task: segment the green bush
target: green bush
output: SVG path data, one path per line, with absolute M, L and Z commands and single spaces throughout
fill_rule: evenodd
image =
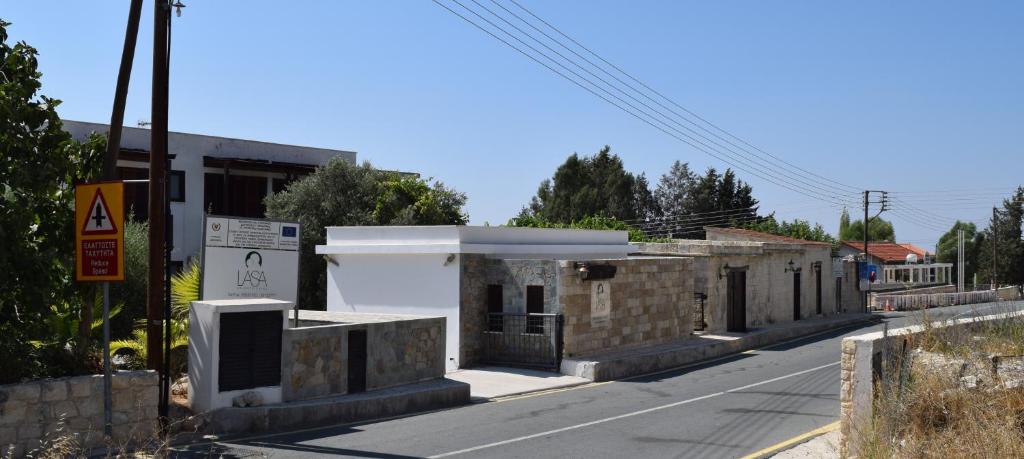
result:
M 506 226 L 515 227 L 552 228 L 607 230 L 628 231 L 630 242 L 655 242 L 659 240 L 654 238 L 649 237 L 640 230 L 612 217 L 608 217 L 600 215 L 583 217 L 583 219 L 567 224 L 550 222 L 533 215 L 522 214 L 509 220 Z
M 420 178 L 374 169 L 367 161 L 358 166 L 336 158 L 309 175 L 289 185 L 286 190 L 267 197 L 265 201 L 267 216 L 275 219 L 297 221 L 302 225 L 301 233 L 299 291 L 298 305 L 304 309 L 326 309 L 326 263 L 322 257 L 315 254 L 315 245 L 325 244 L 325 226 L 397 225 L 462 225 L 469 220 L 463 211 L 467 196 L 436 182 L 432 184 Z

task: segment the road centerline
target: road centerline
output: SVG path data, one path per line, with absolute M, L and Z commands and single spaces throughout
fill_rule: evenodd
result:
M 778 377 L 734 388 L 676 402 L 587 422 L 513 438 L 472 447 L 428 456 L 428 459 L 435 459 L 453 456 L 506 445 L 592 426 L 663 410 L 732 393 L 794 377 L 841 364 L 837 361 L 831 363 L 792 373 Z

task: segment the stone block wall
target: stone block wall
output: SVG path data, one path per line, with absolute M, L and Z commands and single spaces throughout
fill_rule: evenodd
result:
M 366 388 L 372 390 L 440 378 L 445 374 L 445 319 L 440 317 L 424 317 L 355 313 L 331 313 L 302 311 L 303 318 L 331 317 L 338 322 L 320 322 L 316 325 L 285 329 L 283 333 L 282 358 L 282 399 L 287 402 L 348 393 L 348 333 L 354 330 L 365 330 L 367 335 L 367 349 Z
M 900 349 L 913 349 L 915 345 L 914 341 L 925 329 L 921 324 L 883 332 L 876 332 L 844 338 L 841 347 L 840 436 L 840 457 L 858 457 L 860 451 L 858 441 L 862 436 L 859 426 L 869 426 L 872 422 L 876 383 L 887 376 L 883 373 L 888 366 L 883 362 L 894 357 Z M 939 322 L 933 323 L 931 327 L 940 328 L 952 327 L 970 329 L 985 321 L 997 321 L 1024 316 L 1024 311 L 1012 312 L 981 317 L 960 319 L 949 323 Z
M 746 327 L 757 328 L 793 321 L 794 274 L 788 269 L 792 260 L 792 267 L 800 270 L 800 318 L 816 317 L 816 284 L 814 266 L 819 263 L 821 276 L 822 316 L 839 313 L 835 298 L 836 282 L 831 270 L 832 261 L 830 247 L 815 244 L 722 241 L 683 240 L 671 243 L 642 243 L 633 245 L 639 252 L 647 254 L 679 254 L 696 258 L 695 291 L 706 294 L 705 317 L 710 332 L 724 332 L 727 328 L 727 278 L 724 273 L 730 269 L 746 270 Z
M 103 375 L 86 375 L 66 378 L 41 380 L 18 384 L 0 385 L 0 457 L 22 457 L 61 436 L 74 435 L 79 447 L 85 450 L 107 443 L 103 433 L 104 418 Z M 112 379 L 112 402 L 113 442 L 120 445 L 153 437 L 158 427 L 158 374 L 154 371 L 114 372 Z
M 615 260 L 597 260 L 589 263 L 615 265 L 618 271 L 610 281 L 610 313 L 607 322 L 592 323 L 592 281 L 583 281 L 579 277 L 573 261 L 559 261 L 559 299 L 565 316 L 564 337 L 564 357 L 573 357 L 599 352 L 609 352 L 624 349 L 665 343 L 690 337 L 692 333 L 693 283 L 693 259 L 680 257 L 644 257 Z
M 459 358 L 459 367 L 469 367 L 479 362 L 482 357 L 483 349 L 483 333 L 487 326 L 487 277 L 486 268 L 489 261 L 484 255 L 474 254 L 462 254 L 460 262 L 460 280 L 459 337 L 460 341 Z

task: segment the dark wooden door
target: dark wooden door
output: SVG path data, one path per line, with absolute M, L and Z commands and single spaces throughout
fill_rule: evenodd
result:
M 794 272 L 793 279 L 793 320 L 796 321 L 801 319 L 801 272 Z
M 364 392 L 366 388 L 367 346 L 367 334 L 366 330 L 350 330 L 348 333 L 348 362 L 347 393 L 353 393 Z
M 745 287 L 746 271 L 730 271 L 727 276 L 727 331 L 732 332 L 746 332 L 746 291 Z
M 820 267 L 815 270 L 815 278 L 816 300 L 816 314 L 821 315 L 822 313 L 822 277 Z

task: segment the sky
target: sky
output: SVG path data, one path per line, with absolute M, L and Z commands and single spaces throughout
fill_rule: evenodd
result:
M 793 191 L 811 189 L 788 163 L 854 189 L 890 190 L 894 209 L 881 215 L 893 221 L 897 238 L 930 248 L 955 219 L 975 221 L 984 228 L 992 207 L 1022 182 L 1024 107 L 1024 3 L 1019 2 L 609 1 L 519 1 L 523 6 L 620 68 L 692 112 L 782 160 L 767 160 L 790 174 L 789 188 L 742 169 L 737 176 L 751 184 L 763 212 L 820 223 L 834 234 L 841 213 L 835 204 Z M 644 173 L 654 185 L 676 159 L 697 169 L 734 167 L 659 131 L 576 86 L 428 0 L 338 1 L 191 0 L 173 25 L 170 106 L 170 130 L 355 151 L 377 167 L 422 173 L 468 194 L 471 224 L 500 224 L 516 214 L 571 153 L 591 155 L 607 144 L 633 173 Z M 10 22 L 9 36 L 38 48 L 44 95 L 63 100 L 58 112 L 65 119 L 108 123 L 129 1 L 0 0 L 0 18 Z M 125 117 L 127 126 L 149 120 L 153 2 L 146 1 Z M 438 1 L 475 19 L 452 0 Z M 481 5 L 500 12 L 491 0 L 479 0 Z M 509 0 L 495 0 L 523 15 Z M 459 1 L 486 15 L 472 0 Z M 863 210 L 851 207 L 855 220 Z

